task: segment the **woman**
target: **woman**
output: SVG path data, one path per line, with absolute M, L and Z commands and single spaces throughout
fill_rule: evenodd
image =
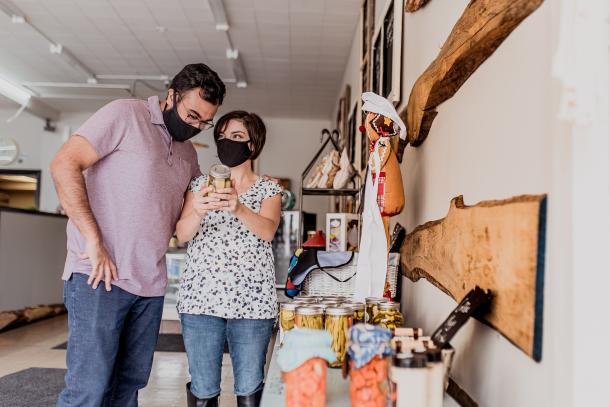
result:
M 228 343 L 233 368 L 238 406 L 258 406 L 262 389 L 266 354 L 277 312 L 277 298 L 275 288 L 274 263 L 271 244 L 280 220 L 281 190 L 275 182 L 264 180 L 252 171 L 252 161 L 258 157 L 265 143 L 266 128 L 259 116 L 243 111 L 234 111 L 222 116 L 215 127 L 214 136 L 220 161 L 231 168 L 232 187 L 215 191 L 207 185 L 207 174 L 193 180 L 186 198 L 182 215 L 177 225 L 177 236 L 180 241 L 189 241 L 186 266 L 178 296 L 178 307 L 192 382 L 187 385 L 188 406 L 217 406 L 221 379 L 221 368 L 225 339 Z

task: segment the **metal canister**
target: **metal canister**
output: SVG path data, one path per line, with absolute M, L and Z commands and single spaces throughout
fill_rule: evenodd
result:
M 400 311 L 400 303 L 394 302 L 383 302 L 378 304 L 378 313 L 374 317 L 371 324 L 391 329 L 402 327 L 404 322 L 403 317 Z
M 332 336 L 332 344 L 331 346 L 336 355 L 337 360 L 329 365 L 331 367 L 341 367 L 345 359 L 346 350 L 348 338 L 348 332 L 353 324 L 353 309 L 345 306 L 339 306 L 337 307 L 329 307 L 326 309 L 325 328 Z
M 215 191 L 220 189 L 227 188 L 231 188 L 231 171 L 229 167 L 225 165 L 220 164 L 216 164 L 211 167 L 209 171 L 208 178 L 208 186 L 213 187 Z
M 382 302 L 388 302 L 388 299 L 381 297 L 368 297 L 365 299 L 366 307 L 366 322 L 371 323 L 372 323 L 374 316 L 377 314 L 378 310 L 378 304 Z
M 324 311 L 321 307 L 317 306 L 297 306 L 295 314 L 295 326 L 301 328 L 320 329 L 324 329 Z
M 364 323 L 365 321 L 365 307 L 366 309 L 365 303 L 357 302 L 347 302 L 342 304 L 344 306 L 350 307 L 353 311 L 353 323 L 355 324 L 360 323 Z

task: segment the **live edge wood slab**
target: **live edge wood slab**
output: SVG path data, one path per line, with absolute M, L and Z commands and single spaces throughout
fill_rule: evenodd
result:
M 455 25 L 436 58 L 416 81 L 412 89 L 406 109 L 400 113 L 406 124 L 409 144 L 415 147 L 423 143 L 437 114 L 436 107 L 453 96 L 462 85 L 476 70 L 501 44 L 519 24 L 542 4 L 543 0 L 471 0 L 460 18 Z M 426 1 L 407 1 L 407 10 L 414 11 L 424 5 Z M 510 78 L 497 78 L 504 81 Z
M 413 282 L 423 277 L 458 302 L 472 289 L 477 286 L 491 291 L 493 297 L 490 310 L 483 321 L 498 331 L 537 362 L 542 358 L 542 332 L 546 219 L 546 195 L 524 195 L 505 200 L 481 202 L 473 206 L 465 206 L 462 195 L 451 200 L 448 215 L 443 219 L 430 222 L 417 227 L 406 238 L 401 248 L 402 273 Z

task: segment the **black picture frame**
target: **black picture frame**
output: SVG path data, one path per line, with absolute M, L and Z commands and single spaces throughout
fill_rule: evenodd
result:
M 382 30 L 383 32 L 383 49 L 382 78 L 383 76 L 381 94 L 388 99 L 393 89 L 393 73 L 394 35 L 394 5 L 392 1 L 384 17 Z
M 361 171 L 366 170 L 368 164 L 369 152 L 369 141 L 365 131 L 361 136 L 360 154 L 361 162 Z M 361 114 L 361 123 L 365 124 L 365 114 L 363 111 Z
M 372 53 L 372 84 L 371 88 L 374 93 L 381 94 L 381 64 L 382 60 L 381 57 L 382 53 L 381 40 L 382 36 L 380 31 L 375 39 L 373 46 Z
M 355 162 L 356 138 L 357 130 L 357 108 L 358 104 L 355 103 L 350 114 L 348 121 L 348 153 L 351 163 L 354 164 Z

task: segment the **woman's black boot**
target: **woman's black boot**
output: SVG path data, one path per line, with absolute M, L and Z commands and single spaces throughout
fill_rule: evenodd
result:
M 187 400 L 187 407 L 218 407 L 218 395 L 212 398 L 206 399 L 198 399 L 190 390 L 191 383 L 190 382 L 186 384 Z
M 246 396 L 237 396 L 237 406 L 240 407 L 259 407 L 263 390 L 261 388 L 260 390 L 250 395 Z

